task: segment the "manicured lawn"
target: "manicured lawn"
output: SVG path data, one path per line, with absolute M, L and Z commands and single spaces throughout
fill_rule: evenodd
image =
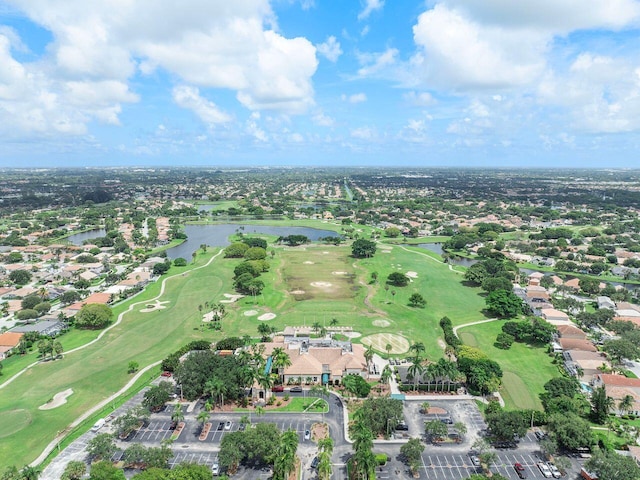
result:
M 298 397 L 293 397 L 287 405 L 279 407 L 269 407 L 264 412 L 265 416 L 272 412 L 277 413 L 286 412 L 291 412 L 300 413 L 304 412 L 315 413 L 328 413 L 328 406 L 326 401 L 322 399 L 314 397 L 308 397 L 304 398 Z M 256 410 L 252 408 L 248 409 L 236 408 L 235 412 L 252 412 L 255 417 L 256 415 Z
M 538 395 L 544 391 L 543 386 L 548 380 L 559 375 L 558 367 L 552 363 L 552 359 L 546 352 L 546 347 L 533 347 L 520 343 L 515 343 L 508 351 L 497 348 L 493 345 L 497 334 L 501 332 L 502 321 L 496 321 L 487 323 L 465 327 L 458 331 L 460 338 L 465 344 L 478 347 L 492 359 L 498 362 L 503 370 L 503 385 L 500 392 L 508 408 L 515 409 L 543 409 Z

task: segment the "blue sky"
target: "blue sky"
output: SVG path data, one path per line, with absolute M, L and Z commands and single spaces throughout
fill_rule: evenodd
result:
M 330 165 L 578 167 L 638 167 L 640 141 L 640 0 L 270 0 L 79 0 L 0 0 L 0 167 L 155 165 Z

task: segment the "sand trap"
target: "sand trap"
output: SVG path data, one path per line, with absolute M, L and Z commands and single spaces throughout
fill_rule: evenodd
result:
M 302 263 L 309 265 L 311 265 L 315 263 L 312 261 L 305 261 Z
M 413 271 L 408 271 L 410 272 L 406 272 L 405 275 L 410 278 L 418 278 L 418 273 Z
M 239 299 L 244 297 L 244 295 L 236 294 L 231 294 L 225 293 L 224 296 L 228 299 L 222 300 L 221 299 L 220 303 L 232 303 L 236 302 Z
M 244 312 L 243 315 L 249 317 L 257 315 L 259 312 L 256 310 L 248 310 Z
M 378 247 L 380 250 L 384 250 L 389 251 L 393 249 L 393 247 L 388 245 L 378 245 Z
M 302 295 L 306 293 L 304 290 L 297 289 L 290 292 L 291 294 L 296 295 Z
M 344 271 L 333 271 L 332 274 L 335 275 L 348 275 L 348 272 Z
M 395 354 L 401 354 L 409 351 L 409 341 L 404 337 L 396 334 L 382 333 L 375 334 L 362 338 L 362 343 L 366 345 L 371 345 L 376 350 L 383 352 L 387 352 L 386 345 L 390 343 L 391 347 L 390 353 Z
M 350 331 L 346 332 L 342 332 L 343 335 L 349 338 L 358 338 L 362 336 L 363 335 L 359 332 Z
M 144 313 L 148 313 L 157 310 L 159 310 L 167 308 L 166 304 L 171 303 L 168 301 L 160 301 L 156 300 L 155 303 L 146 304 L 145 308 L 140 310 L 140 312 Z
M 391 325 L 392 324 L 388 321 L 383 319 L 377 319 L 379 320 L 375 320 L 371 323 L 375 326 L 380 327 L 387 327 Z
M 329 254 L 331 252 L 325 251 L 323 251 L 322 254 L 325 255 Z
M 54 395 L 53 399 L 45 404 L 39 407 L 40 410 L 48 410 L 56 408 L 66 403 L 68 397 L 73 394 L 73 390 L 70 388 L 66 390 L 58 393 Z
M 273 313 L 266 313 L 264 314 L 259 316 L 258 319 L 258 320 L 265 321 L 271 320 L 275 318 L 276 318 L 277 315 Z
M 310 283 L 311 286 L 319 288 L 328 288 L 332 286 L 332 284 L 328 282 L 324 282 L 320 281 L 322 282 L 314 282 Z

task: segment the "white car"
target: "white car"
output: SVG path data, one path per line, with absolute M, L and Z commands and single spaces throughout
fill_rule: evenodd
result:
M 547 465 L 551 472 L 553 477 L 556 478 L 561 478 L 562 474 L 554 464 L 550 462 L 548 462 Z
M 552 473 L 550 469 L 547 465 L 547 464 L 543 462 L 539 462 L 537 465 L 541 472 L 544 477 L 548 478 L 552 477 Z
M 216 461 L 212 466 L 212 475 L 216 476 L 219 475 L 219 465 Z

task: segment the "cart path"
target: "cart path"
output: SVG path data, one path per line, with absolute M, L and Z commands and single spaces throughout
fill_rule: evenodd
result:
M 453 327 L 453 331 L 457 336 L 457 333 L 458 329 L 470 326 L 491 322 L 501 320 L 498 318 L 490 318 L 492 319 L 487 319 L 468 323 Z
M 84 349 L 97 342 L 103 338 L 105 334 L 120 324 L 126 314 L 132 311 L 135 306 L 160 299 L 164 294 L 167 281 L 178 276 L 186 276 L 192 271 L 207 267 L 220 255 L 224 252 L 221 250 L 211 258 L 207 263 L 186 272 L 178 273 L 165 278 L 162 280 L 160 292 L 157 296 L 146 300 L 136 302 L 131 304 L 128 309 L 121 313 L 118 317 L 115 323 L 105 329 L 94 339 L 80 346 L 63 353 L 63 355 L 68 355 Z M 36 361 L 18 372 L 1 384 L 0 385 L 0 390 L 4 388 L 27 371 L 42 362 L 40 361 Z

